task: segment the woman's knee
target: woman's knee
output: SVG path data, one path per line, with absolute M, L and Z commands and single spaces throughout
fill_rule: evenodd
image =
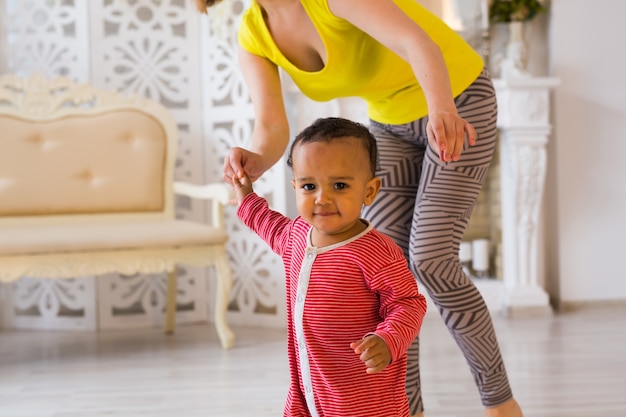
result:
M 414 256 L 410 258 L 410 268 L 421 284 L 425 286 L 429 293 L 434 296 L 441 293 L 445 293 L 463 288 L 474 287 L 474 285 L 470 278 L 465 274 L 457 256 L 450 254 L 449 256 L 433 258 L 424 255 L 420 256 Z

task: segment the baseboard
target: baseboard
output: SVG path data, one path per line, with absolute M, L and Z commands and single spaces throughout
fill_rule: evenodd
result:
M 603 310 L 626 311 L 626 300 L 595 300 L 591 301 L 562 301 L 555 304 L 556 311 L 560 313 L 565 313 L 586 310 Z
M 506 306 L 502 311 L 502 316 L 509 318 L 515 318 L 548 317 L 553 315 L 553 311 L 550 305 L 544 306 L 520 306 L 514 307 Z

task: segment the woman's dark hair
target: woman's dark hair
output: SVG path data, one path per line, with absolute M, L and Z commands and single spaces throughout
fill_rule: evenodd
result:
M 295 147 L 301 144 L 322 141 L 329 142 L 336 138 L 353 137 L 358 139 L 369 156 L 370 165 L 372 176 L 374 176 L 377 168 L 378 154 L 376 140 L 367 127 L 359 123 L 343 118 L 333 117 L 318 119 L 299 133 L 292 144 L 288 155 L 287 164 L 290 168 L 293 168 L 293 162 L 292 155 Z

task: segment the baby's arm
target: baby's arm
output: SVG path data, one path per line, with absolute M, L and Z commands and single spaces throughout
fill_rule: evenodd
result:
M 400 248 L 390 248 L 389 252 L 394 252 L 395 259 L 383 267 L 369 281 L 370 289 L 378 294 L 380 302 L 379 314 L 384 319 L 378 325 L 374 332 L 385 341 L 391 353 L 391 359 L 395 360 L 406 353 L 408 348 L 419 332 L 426 309 L 426 301 L 424 297 L 419 291 L 416 280 L 409 270 Z
M 275 253 L 281 255 L 290 237 L 292 220 L 278 212 L 270 209 L 266 200 L 254 193 L 251 180 L 247 175 L 239 173 L 236 178 L 232 183 L 238 205 L 237 212 L 237 216 L 242 220 L 245 225 L 253 231 L 266 242 Z

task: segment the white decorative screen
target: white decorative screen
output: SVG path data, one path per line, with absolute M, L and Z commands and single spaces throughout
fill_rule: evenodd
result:
M 65 0 L 61 1 L 45 0 L 4 0 L 3 8 L 4 55 L 4 71 L 26 76 L 35 70 L 47 76 L 61 75 L 79 81 L 86 81 L 88 77 L 88 49 L 87 22 L 85 18 L 87 11 L 87 0 Z
M 190 0 L 0 0 L 2 71 L 25 76 L 36 71 L 50 77 L 60 75 L 99 87 L 147 97 L 166 105 L 178 123 L 180 136 L 175 175 L 176 179 L 200 184 L 221 179 L 223 157 L 231 146 L 248 146 L 254 115 L 236 60 L 236 30 L 241 13 L 248 4 L 244 1 L 228 1 L 211 11 L 208 16 L 200 15 Z M 112 274 L 98 277 L 84 277 L 69 281 L 25 279 L 9 285 L 6 318 L 10 326 L 44 328 L 105 328 L 161 325 L 165 300 L 165 276 L 124 276 Z M 233 207 L 227 211 L 227 227 L 231 235 L 228 248 L 234 277 L 233 291 L 229 307 L 229 322 L 234 323 L 273 326 L 284 326 L 284 276 L 282 264 L 276 255 L 238 220 Z M 178 320 L 182 322 L 207 320 L 214 291 L 213 271 L 182 265 L 179 269 Z M 266 196 L 274 208 L 285 211 L 285 167 L 281 162 L 256 183 L 256 191 Z M 180 197 L 176 202 L 177 217 L 203 222 L 209 214 L 204 204 Z M 75 324 L 66 324 L 73 316 Z

